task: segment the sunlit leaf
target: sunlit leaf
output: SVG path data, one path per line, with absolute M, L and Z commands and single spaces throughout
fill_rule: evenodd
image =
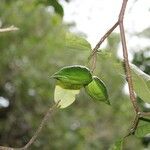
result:
M 150 85 L 149 87 L 150 80 L 150 76 L 146 74 L 137 67 L 135 65 L 131 64 L 130 66 L 131 66 L 132 77 L 133 81 L 134 89 L 137 95 L 143 100 L 147 102 L 150 102 Z
M 67 34 L 66 35 L 66 40 L 65 38 L 66 43 L 65 47 L 69 50 L 79 50 L 77 51 L 89 50 L 90 51 L 91 50 L 91 46 L 89 42 L 80 36 L 75 35 L 70 33 L 69 33 Z
M 94 99 L 95 100 L 101 101 L 106 103 L 109 104 L 110 104 L 108 99 L 108 95 L 106 87 L 102 80 L 101 81 L 98 77 L 94 76 L 92 82 L 91 82 L 86 86 L 85 87 L 86 92 L 90 95 L 90 97 Z
M 146 136 L 144 135 L 150 134 L 150 123 L 149 123 L 142 125 L 137 128 L 135 134 L 136 136 L 140 138 Z
M 75 100 L 76 96 L 79 92 L 81 90 L 73 90 L 65 89 L 61 87 L 58 85 L 56 85 L 55 90 L 54 96 L 54 100 L 57 104 L 58 101 L 59 103 L 60 108 L 65 108 L 72 104 Z
M 120 139 L 118 140 L 113 144 L 109 150 L 122 150 L 123 148 L 122 147 L 123 143 L 123 139 Z
M 70 66 L 64 67 L 54 74 L 52 77 L 58 80 L 59 80 L 59 82 L 63 88 L 70 89 L 79 89 L 83 86 L 86 85 L 92 81 L 92 76 L 90 70 L 84 66 L 76 65 L 72 65 L 74 66 Z

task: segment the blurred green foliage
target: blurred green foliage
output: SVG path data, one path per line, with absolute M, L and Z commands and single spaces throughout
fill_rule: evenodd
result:
M 59 14 L 61 16 L 65 15 L 64 14 L 63 7 L 59 4 L 58 0 L 37 0 L 37 4 L 44 4 L 46 6 L 52 6 L 54 8 L 55 12 Z
M 73 49 L 69 49 L 65 47 L 65 37 L 69 30 L 69 26 L 62 21 L 62 14 L 58 12 L 54 5 L 55 12 L 49 11 L 48 6 L 44 4 L 42 0 L 37 4 L 37 0 L 18 0 L 14 1 L 10 0 L 1 0 L 0 5 L 0 20 L 2 24 L 2 27 L 13 25 L 19 27 L 19 31 L 0 34 L 0 96 L 7 98 L 10 103 L 9 107 L 0 109 L 0 145 L 4 145 L 16 147 L 20 147 L 26 143 L 34 133 L 47 109 L 53 105 L 54 84 L 55 84 L 54 80 L 49 78 L 51 75 L 63 66 L 76 64 L 87 65 L 87 59 L 91 51 L 87 50 L 80 51 Z M 112 107 L 102 103 L 90 101 L 90 97 L 85 94 L 83 89 L 75 102 L 69 107 L 56 113 L 45 127 L 40 135 L 31 148 L 33 150 L 41 149 L 46 150 L 106 150 L 116 139 L 125 135 L 130 125 L 133 118 L 133 113 L 132 106 L 128 97 L 123 92 L 124 82 L 125 84 L 124 76 L 117 73 L 114 64 L 118 64 L 117 49 L 118 35 L 114 35 L 108 39 L 108 44 L 104 53 L 100 52 L 98 56 L 97 68 L 95 74 L 105 82 L 107 87 Z M 125 149 L 133 149 L 142 148 L 141 142 L 134 137 L 130 137 L 125 145 Z

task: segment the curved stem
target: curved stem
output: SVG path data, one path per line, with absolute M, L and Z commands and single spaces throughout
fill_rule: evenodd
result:
M 121 40 L 123 51 L 124 60 L 125 66 L 125 70 L 126 78 L 128 83 L 130 98 L 134 108 L 135 112 L 138 113 L 140 111 L 138 106 L 137 103 L 133 88 L 132 78 L 130 68 L 128 57 L 128 52 L 126 42 L 124 27 L 123 22 L 124 15 L 126 7 L 128 0 L 123 0 L 122 6 L 120 12 L 118 22 L 119 20 L 119 26 L 120 30 Z
M 55 112 L 53 111 L 56 111 L 58 107 L 59 102 L 60 102 L 59 100 L 58 103 L 57 103 L 52 107 L 49 108 L 49 109 L 44 116 L 44 117 L 41 122 L 39 126 L 38 127 L 38 128 L 34 134 L 31 138 L 26 145 L 20 148 L 7 147 L 1 146 L 0 145 L 0 150 L 27 150 L 31 145 L 37 138 L 42 130 L 44 126 L 47 122 L 50 116 L 51 115 Z
M 93 49 L 92 52 L 93 53 L 89 56 L 88 60 L 89 59 L 93 58 L 91 57 L 94 56 L 94 54 L 98 52 L 98 48 L 99 49 L 101 45 L 104 41 L 114 30 L 119 24 L 118 20 L 106 33 L 102 36 L 100 40 Z
M 93 49 L 92 52 L 93 53 L 89 56 L 88 60 L 90 61 L 90 59 L 92 59 L 92 63 L 91 70 L 93 73 L 96 67 L 97 54 L 98 50 L 99 49 L 101 45 L 104 41 L 114 30 L 119 24 L 119 21 L 117 21 L 106 33 L 102 36 L 100 40 Z

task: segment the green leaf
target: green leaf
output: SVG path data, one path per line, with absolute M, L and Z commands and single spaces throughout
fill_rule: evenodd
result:
M 142 71 L 137 67 L 133 64 L 130 64 L 131 72 L 133 83 L 134 90 L 138 97 L 139 97 L 144 101 L 149 103 L 150 101 L 150 76 L 145 73 Z M 113 65 L 115 66 L 117 72 L 121 74 L 125 79 L 124 71 L 122 66 L 123 66 L 122 64 L 124 63 L 120 62 Z
M 120 139 L 118 140 L 113 144 L 109 150 L 122 150 L 123 148 L 122 147 L 123 143 L 123 139 Z
M 93 77 L 92 83 L 91 81 L 86 87 L 85 85 L 85 89 L 86 91 L 89 95 L 89 96 L 95 100 L 104 102 L 108 104 L 110 104 L 110 103 L 108 99 L 108 95 L 106 87 L 102 80 L 101 81 L 98 77 L 94 76 Z
M 150 134 L 150 123 L 148 123 L 143 125 L 142 125 L 137 128 L 135 134 L 137 137 L 141 138 L 148 134 Z
M 54 7 L 56 13 L 57 13 L 61 16 L 65 15 L 64 14 L 64 11 L 62 5 L 56 0 L 49 0 L 50 4 Z
M 149 86 L 150 80 L 150 76 L 146 74 L 137 67 L 135 65 L 131 64 L 131 66 L 130 64 L 131 68 L 133 83 L 134 89 L 137 95 L 143 100 L 147 102 L 150 102 L 150 84 Z
M 85 85 L 89 84 L 92 80 L 92 76 L 90 71 L 87 67 L 78 65 L 72 65 L 74 66 L 70 66 L 64 67 L 54 74 L 52 77 L 58 80 L 59 80 L 59 84 L 64 88 L 69 89 L 79 89 Z
M 79 36 L 69 33 L 67 34 L 66 35 L 66 40 L 65 38 L 66 42 L 65 47 L 69 50 L 79 50 L 77 51 L 89 50 L 90 51 L 91 50 L 91 46 L 89 42 L 83 38 Z
M 58 101 L 60 103 L 58 104 L 60 107 L 61 108 L 65 108 L 72 104 L 75 100 L 76 95 L 78 94 L 80 90 L 71 90 L 65 89 L 61 87 L 58 85 L 56 85 L 55 90 L 54 96 L 54 100 L 57 104 Z

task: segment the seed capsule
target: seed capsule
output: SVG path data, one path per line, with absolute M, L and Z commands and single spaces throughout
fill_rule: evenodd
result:
M 59 82 L 58 84 L 62 87 L 66 89 L 79 89 L 84 86 L 88 84 L 92 81 L 92 76 L 90 71 L 87 67 L 78 65 L 72 65 L 74 66 L 70 66 L 64 67 L 54 74 L 52 77 L 60 81 Z
M 108 99 L 108 95 L 106 87 L 102 80 L 101 81 L 98 77 L 94 76 L 93 77 L 92 83 L 91 81 L 86 87 L 85 85 L 85 89 L 86 91 L 89 95 L 89 96 L 95 100 L 102 101 L 108 104 L 110 104 L 109 100 Z

